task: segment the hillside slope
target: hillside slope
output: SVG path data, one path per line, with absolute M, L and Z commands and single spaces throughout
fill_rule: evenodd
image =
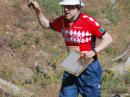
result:
M 30 91 L 35 93 L 39 97 L 57 97 L 60 85 L 59 86 L 61 74 L 62 72 L 59 67 L 59 64 L 64 58 L 67 54 L 63 40 L 60 35 L 55 32 L 51 30 L 42 29 L 38 23 L 35 14 L 31 9 L 27 7 L 26 0 L 0 0 L 0 38 L 0 78 L 7 80 Z M 104 67 L 107 68 L 119 63 L 111 60 L 115 58 L 124 52 L 130 44 L 130 0 L 93 0 L 84 0 L 86 5 L 83 10 L 83 12 L 86 12 L 97 19 L 107 30 L 111 34 L 113 38 L 113 43 L 104 51 L 99 56 L 99 58 Z M 59 7 L 56 7 L 58 0 L 54 1 L 52 5 L 48 4 L 52 0 L 38 0 L 41 6 L 44 10 L 45 14 L 50 20 L 55 17 L 61 14 Z M 22 79 L 18 77 L 20 73 L 15 72 L 22 67 L 27 68 L 33 72 L 33 77 L 30 82 L 26 82 L 26 77 Z M 43 72 L 39 73 L 34 65 L 38 65 L 37 64 L 41 66 Z M 123 60 L 119 60 L 121 62 L 125 61 L 128 56 L 130 56 L 130 50 Z M 23 76 L 26 71 L 21 71 Z M 3 93 L 4 97 L 6 97 L 6 94 Z M 114 1 L 119 1 L 115 3 Z M 52 9 L 57 8 L 54 10 Z

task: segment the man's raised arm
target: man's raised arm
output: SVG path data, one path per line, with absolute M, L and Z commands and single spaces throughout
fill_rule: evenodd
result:
M 49 21 L 44 15 L 41 10 L 40 6 L 36 0 L 28 0 L 28 6 L 31 7 L 32 7 L 36 14 L 39 22 L 43 28 L 49 28 L 50 27 L 49 22 Z

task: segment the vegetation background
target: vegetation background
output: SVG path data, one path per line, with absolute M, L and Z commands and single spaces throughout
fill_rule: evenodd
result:
M 67 54 L 63 40 L 59 34 L 51 30 L 41 28 L 37 20 L 36 16 L 34 12 L 31 8 L 28 8 L 26 0 L 0 0 L 0 78 L 11 82 L 12 83 L 16 84 L 16 85 L 34 93 L 38 97 L 57 97 L 59 92 L 62 72 L 63 72 L 59 66 L 60 62 L 64 59 Z M 130 52 L 128 52 L 128 56 L 124 57 L 118 61 L 113 61 L 114 57 L 115 58 L 124 52 L 130 44 L 130 0 L 84 0 L 86 6 L 81 10 L 87 13 L 97 19 L 106 29 L 110 33 L 114 40 L 112 44 L 105 50 L 99 55 L 99 59 L 101 62 L 103 67 L 108 69 L 113 66 L 117 65 L 126 61 L 127 57 L 130 56 Z M 103 74 L 103 80 L 102 93 L 103 97 L 110 97 L 114 94 L 119 94 L 130 93 L 130 74 L 128 69 L 126 74 L 122 76 L 117 77 L 113 77 L 113 72 L 108 70 L 107 74 Z M 59 0 L 38 0 L 42 8 L 43 13 L 51 20 L 60 15 L 62 15 L 62 8 L 58 4 Z M 13 97 L 12 95 L 7 93 L 3 91 L 0 91 L 0 97 Z

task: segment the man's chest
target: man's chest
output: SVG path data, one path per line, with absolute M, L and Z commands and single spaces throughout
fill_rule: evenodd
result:
M 89 26 L 88 26 L 83 23 L 79 22 L 80 23 L 74 23 L 68 24 L 70 23 L 66 24 L 65 23 L 65 27 L 63 27 L 62 32 L 61 30 L 63 37 L 64 37 L 66 41 L 70 41 L 79 43 L 83 43 L 88 42 L 91 38 L 92 35 L 90 31 Z

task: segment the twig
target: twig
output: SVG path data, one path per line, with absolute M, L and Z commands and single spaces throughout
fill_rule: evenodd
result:
M 129 44 L 127 49 L 124 53 L 117 57 L 111 60 L 114 61 L 118 61 L 119 60 L 128 54 L 128 52 L 130 49 L 130 44 Z

